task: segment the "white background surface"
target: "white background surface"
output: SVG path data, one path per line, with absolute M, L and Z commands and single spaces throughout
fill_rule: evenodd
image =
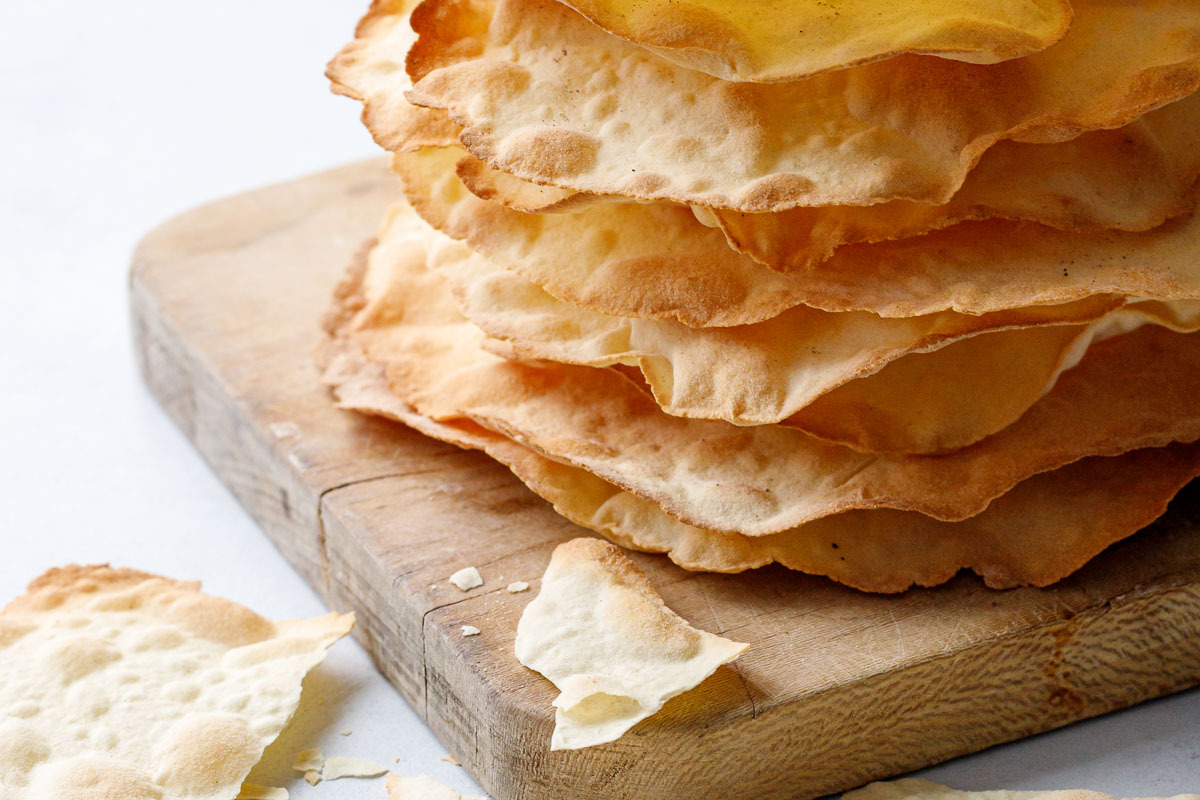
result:
M 140 234 L 169 216 L 205 201 L 374 154 L 376 149 L 358 123 L 358 106 L 328 93 L 322 65 L 348 37 L 367 0 L 208 0 L 202 3 L 0 0 L 0 321 L 4 338 L 0 347 L 0 538 L 0 605 L 47 567 L 69 562 L 107 562 L 203 581 L 207 589 L 277 618 L 319 614 L 325 610 L 197 456 L 139 383 L 130 349 L 125 288 L 127 260 Z M 1127 796 L 1200 791 L 1200 692 L 1194 691 L 927 770 L 923 775 L 964 789 L 1085 787 Z M 346 780 L 310 787 L 287 769 L 296 750 L 316 744 L 328 754 L 371 758 L 403 774 L 427 773 L 464 792 L 478 791 L 463 770 L 438 760 L 446 752 L 352 642 L 342 642 L 308 679 L 300 715 L 256 771 L 257 782 L 288 786 L 295 798 L 384 798 L 383 782 Z

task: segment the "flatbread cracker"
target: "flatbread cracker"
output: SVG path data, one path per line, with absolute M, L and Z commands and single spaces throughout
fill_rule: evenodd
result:
M 593 203 L 572 214 L 530 215 L 479 198 L 466 189 L 455 170 L 465 152 L 458 146 L 420 148 L 394 155 L 393 167 L 403 180 L 406 199 L 427 223 L 541 287 L 556 298 L 584 308 L 611 315 L 673 320 L 689 326 L 716 327 L 749 324 L 771 318 L 801 303 L 808 293 L 802 280 L 768 270 L 750 258 L 731 251 L 721 233 L 698 223 L 689 209 L 671 204 Z
M 731 81 L 793 81 L 816 74 L 889 58 L 904 53 L 920 53 L 985 65 L 1034 53 L 1055 43 L 1066 34 L 1072 15 L 1070 2 L 1037 3 L 1026 0 L 944 0 L 903 7 L 887 0 L 857 0 L 829 6 L 804 0 L 749 4 L 735 0 L 692 0 L 688 2 L 646 3 L 635 0 L 562 0 L 605 30 L 643 46 L 672 63 Z
M 975 316 L 944 312 L 926 317 L 884 319 L 866 312 L 830 313 L 799 305 L 768 321 L 748 326 L 696 329 L 674 322 L 602 315 L 564 303 L 514 272 L 502 268 L 464 246 L 443 246 L 437 233 L 428 230 L 431 265 L 446 277 L 463 314 L 504 347 L 498 354 L 599 367 L 622 365 L 636 367 L 659 406 L 669 414 L 749 425 L 781 422 L 872 452 L 938 452 L 966 446 L 1009 425 L 1050 388 L 1059 373 L 1073 363 L 1092 340 L 1128 330 L 1130 324 L 1161 323 L 1180 331 L 1200 327 L 1200 301 L 1140 302 L 1121 309 L 1122 299 L 1100 295 L 1063 306 L 1038 306 Z M 414 232 L 411 214 L 392 214 L 379 236 L 379 256 L 405 258 Z M 836 393 L 815 410 L 808 407 L 831 391 Z M 946 352 L 913 361 L 911 354 L 938 352 Z M 942 379 L 922 382 L 922 374 Z
M 1200 150 L 1195 145 L 1195 131 L 1200 128 L 1200 93 L 1148 113 L 1123 128 L 1086 133 L 1070 141 L 1053 144 L 1000 143 L 984 154 L 956 194 L 943 206 L 900 200 L 867 207 L 843 206 L 796 208 L 781 212 L 753 214 L 723 209 L 696 208 L 698 220 L 721 228 L 731 247 L 770 267 L 784 271 L 809 269 L 828 259 L 838 248 L 848 244 L 880 242 L 913 237 L 965 221 L 999 219 L 1033 222 L 1066 231 L 1148 230 L 1193 209 L 1200 166 Z M 567 205 L 561 201 L 538 211 L 556 211 Z M 521 182 L 511 178 L 502 187 L 511 191 Z M 501 198 L 499 187 L 492 194 Z
M 299 703 L 303 676 L 320 661 L 328 647 L 351 630 L 354 615 L 331 614 L 313 619 L 272 622 L 230 601 L 202 594 L 197 582 L 181 582 L 136 571 L 98 566 L 73 566 L 48 571 L 0 613 L 0 794 L 43 800 L 88 796 L 120 797 L 135 800 L 227 800 L 236 796 L 247 774 L 292 715 Z
M 478 0 L 429 0 L 412 14 L 419 38 L 407 56 L 409 72 L 416 83 L 406 96 L 417 105 L 446 109 L 463 130 L 460 140 L 476 158 L 525 180 L 573 190 L 753 211 L 777 211 L 801 205 L 867 205 L 899 199 L 939 204 L 948 202 L 984 151 L 1001 141 L 1053 142 L 1070 139 L 1085 131 L 1122 126 L 1153 109 L 1194 92 L 1200 83 L 1200 10 L 1184 0 L 1147 5 L 1075 0 L 1075 21 L 1062 41 L 1039 54 L 995 65 L 978 65 L 910 55 L 785 84 L 733 84 L 676 66 L 603 32 L 554 0 L 501 0 L 485 31 L 486 4 Z M 364 85 L 364 76 L 348 71 L 338 79 L 349 85 Z M 399 92 L 376 81 L 358 94 Z M 367 114 L 382 132 L 391 127 L 383 114 Z
M 578 538 L 556 547 L 536 597 L 526 606 L 518 624 L 514 648 L 518 661 L 552 681 L 561 692 L 553 702 L 556 712 L 550 750 L 577 749 L 614 741 L 636 724 L 657 712 L 667 700 L 697 686 L 721 665 L 733 661 L 747 646 L 695 628 L 668 608 L 640 570 L 613 545 L 593 538 Z
M 581 467 L 658 505 L 692 526 L 755 535 L 772 534 L 827 515 L 858 508 L 897 508 L 955 521 L 978 513 L 992 500 L 1025 478 L 1090 455 L 1109 455 L 1200 438 L 1200 420 L 1193 412 L 1200 385 L 1200 338 L 1155 330 L 1120 336 L 1092 349 L 1102 353 L 1066 373 L 1052 390 L 1009 428 L 975 445 L 941 457 L 860 454 L 781 425 L 739 427 L 718 421 L 683 419 L 664 414 L 648 395 L 613 371 L 568 365 L 515 363 L 482 349 L 483 333 L 461 316 L 442 277 L 428 267 L 418 239 L 406 260 L 371 258 L 362 283 L 368 294 L 353 303 L 361 308 L 343 331 L 365 349 L 369 360 L 386 364 L 390 389 L 424 416 L 437 420 L 472 419 L 556 460 Z
M 946 453 L 967 447 L 1012 425 L 1053 387 L 1061 374 L 1077 365 L 1091 346 L 1149 324 L 1180 332 L 1195 332 L 1200 325 L 1200 301 L 1176 301 L 1172 303 L 1143 302 L 1130 304 L 1088 324 L 1030 328 L 968 338 L 931 352 L 910 354 L 889 363 L 876 373 L 846 383 L 812 401 L 783 422 L 824 440 L 840 443 L 867 453 Z
M 665 554 L 685 570 L 739 572 L 776 562 L 791 569 L 823 576 L 863 591 L 891 593 L 944 583 L 964 568 L 977 572 L 992 589 L 1048 585 L 1074 572 L 1103 549 L 1145 527 L 1161 515 L 1172 497 L 1200 472 L 1200 445 L 1179 445 L 1109 458 L 1089 458 L 1027 480 L 992 503 L 986 511 L 963 522 L 943 523 L 917 513 L 880 510 L 847 512 L 770 536 L 754 537 L 706 531 L 682 523 L 654 505 L 583 470 L 548 459 L 503 436 L 468 421 L 436 422 L 422 416 L 388 390 L 382 365 L 370 363 L 356 345 L 343 339 L 330 351 L 325 380 L 334 388 L 342 407 L 394 419 L 428 435 L 463 447 L 482 450 L 506 466 L 565 517 L 628 548 Z
M 501 266 L 517 273 L 566 303 L 610 316 L 671 320 L 693 327 L 725 327 L 761 323 L 801 304 L 836 312 L 861 310 L 887 317 L 925 316 L 946 310 L 975 315 L 1110 295 L 1168 301 L 1200 299 L 1200 269 L 1193 254 L 1200 249 L 1200 215 L 1184 215 L 1147 232 L 1078 233 L 1001 220 L 966 222 L 922 236 L 890 242 L 844 246 L 817 268 L 780 274 L 729 248 L 719 231 L 701 224 L 689 210 L 670 204 L 593 203 L 571 213 L 531 215 L 519 212 L 470 194 L 453 171 L 462 151 L 455 147 L 432 147 L 395 155 L 392 164 L 403 180 L 406 198 L 426 222 Z
M 404 55 L 418 38 L 410 25 L 410 14 L 420 0 L 378 0 L 356 27 L 356 38 L 342 49 L 329 63 L 326 72 L 334 92 L 364 103 L 362 120 L 378 145 L 390 151 L 404 145 L 435 145 L 443 143 L 447 137 L 456 137 L 458 128 L 442 112 L 410 106 L 403 93 L 412 87 L 404 68 Z M 342 76 L 355 76 L 354 81 L 343 81 Z

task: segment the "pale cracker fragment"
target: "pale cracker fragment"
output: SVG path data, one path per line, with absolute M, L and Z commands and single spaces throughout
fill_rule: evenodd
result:
M 516 581 L 509 584 L 505 589 L 510 593 L 518 593 L 526 591 L 531 587 L 526 581 Z
M 484 581 L 476 568 L 471 566 L 459 570 L 449 577 L 449 581 L 462 591 L 468 591 L 483 585 Z
M 461 625 L 462 637 L 469 637 L 479 635 L 480 629 L 471 625 Z
M 247 783 L 242 786 L 241 790 L 236 800 L 288 800 L 289 794 L 287 788 L 262 786 L 255 784 Z
M 295 771 L 306 772 L 312 770 L 320 770 L 324 761 L 322 751 L 318 748 L 312 748 L 300 751 L 297 755 L 294 763 L 292 767 Z
M 99 566 L 72 566 L 48 571 L 0 613 L 0 744 L 22 742 L 15 761 L 0 762 L 0 797 L 56 798 L 117 797 L 139 800 L 225 800 L 236 797 L 248 773 L 296 710 L 305 674 L 320 662 L 327 648 L 351 630 L 354 615 L 331 614 L 307 620 L 271 621 L 231 601 L 202 594 L 198 582 L 183 582 L 136 571 Z
M 698 685 L 721 665 L 734 660 L 747 646 L 695 628 L 668 608 L 638 568 L 615 546 L 595 538 L 577 538 L 556 547 L 537 596 L 526 608 L 518 624 L 514 653 L 522 664 L 541 673 L 561 690 L 554 702 L 557 715 L 550 750 L 576 749 L 614 741 L 638 722 L 656 713 L 667 700 Z
M 876 782 L 843 795 L 842 800 L 1061 800 L 1117 800 L 1109 795 L 1085 790 L 1030 791 L 1015 791 L 1001 790 L 974 792 L 960 791 L 921 779 L 908 778 L 890 782 Z M 1134 798 L 1130 800 L 1200 800 L 1200 795 L 1189 793 L 1167 798 Z
M 321 782 L 322 778 L 321 773 L 316 770 L 310 770 L 305 772 L 303 777 L 310 785 L 314 786 Z
M 327 781 L 345 778 L 377 778 L 387 772 L 387 768 L 376 763 L 363 759 L 350 757 L 332 756 L 325 760 L 322 775 L 323 779 Z
M 438 782 L 426 775 L 411 777 L 388 774 L 386 784 L 389 794 L 388 800 L 483 800 L 482 798 L 466 797 Z
M 461 766 L 461 762 L 452 754 L 446 754 L 440 758 L 440 760 L 451 764 L 457 766 Z

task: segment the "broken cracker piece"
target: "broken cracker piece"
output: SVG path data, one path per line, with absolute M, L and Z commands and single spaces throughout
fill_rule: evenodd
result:
M 325 760 L 322 776 L 325 781 L 347 778 L 377 778 L 387 772 L 387 768 L 373 762 L 363 759 L 347 757 L 333 756 Z
M 309 770 L 304 773 L 304 779 L 312 786 L 314 786 L 321 782 L 322 778 L 321 773 L 316 770 Z
M 411 777 L 388 774 L 386 784 L 389 794 L 388 800 L 480 800 L 482 799 L 466 797 L 425 775 Z
M 97 566 L 71 566 L 51 570 L 31 583 L 27 593 L 11 602 L 0 615 L 0 742 L 24 742 L 18 763 L 0 765 L 0 797 L 65 798 L 93 796 L 190 800 L 226 800 L 236 797 L 249 771 L 298 708 L 303 677 L 321 661 L 327 648 L 351 630 L 354 615 L 331 614 L 307 620 L 271 621 L 231 601 L 202 594 L 198 582 L 183 582 L 132 570 Z
M 462 625 L 461 628 L 462 636 L 466 637 L 475 636 L 481 632 L 479 628 L 471 625 Z
M 722 665 L 734 659 L 748 646 L 696 629 L 668 608 L 639 569 L 614 545 L 597 539 L 577 538 L 556 547 L 537 596 L 525 609 L 518 624 L 515 649 L 519 662 L 551 680 L 559 689 L 551 750 L 576 749 L 614 741 L 641 720 L 657 712 L 667 700 L 697 685 Z
M 246 783 L 242 787 L 240 792 L 237 797 L 237 800 L 288 800 L 289 794 L 287 788 L 277 787 L 269 787 Z
M 459 570 L 449 577 L 449 581 L 462 591 L 466 591 L 483 585 L 483 579 L 478 571 L 475 567 L 471 566 Z
M 313 770 L 321 770 L 324 760 L 322 752 L 319 748 L 313 748 L 300 751 L 297 755 L 292 768 L 297 771 L 306 772 Z
M 509 583 L 506 589 L 509 593 L 518 593 L 526 591 L 530 588 L 529 582 L 521 581 Z

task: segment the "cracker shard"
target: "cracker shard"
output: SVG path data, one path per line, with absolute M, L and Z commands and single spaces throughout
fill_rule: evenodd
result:
M 526 608 L 518 625 L 515 649 L 518 661 L 552 681 L 561 691 L 555 701 L 556 721 L 551 750 L 582 748 L 616 740 L 639 721 L 657 712 L 667 700 L 697 685 L 722 665 L 735 659 L 747 646 L 694 628 L 666 606 L 642 573 L 613 544 L 590 538 L 578 538 L 556 547 L 538 595 Z
M 1033 791 L 997 791 L 971 792 L 961 791 L 920 779 L 907 778 L 895 781 L 873 783 L 844 795 L 842 800 L 971 800 L 975 798 L 985 800 L 1117 800 L 1109 795 L 1083 790 Z M 1144 798 L 1141 800 L 1197 800 L 1200 795 L 1188 793 L 1170 798 Z
M 233 602 L 202 594 L 197 584 L 104 565 L 55 568 L 31 583 L 27 592 L 0 611 L 0 630 L 15 626 L 24 633 L 0 649 L 0 741 L 0 796 L 47 798 L 97 796 L 165 800 L 226 800 L 237 796 L 250 769 L 293 714 L 299 702 L 303 676 L 322 659 L 326 649 L 351 629 L 354 615 L 331 614 L 313 619 L 272 622 Z M 257 794 L 273 799 L 287 796 L 265 790 Z M 5 744 L 23 742 L 14 754 Z
M 449 577 L 449 581 L 462 591 L 465 591 L 482 586 L 484 582 L 478 570 L 473 565 L 459 570 Z
M 322 776 L 324 780 L 335 780 L 345 778 L 371 778 L 378 777 L 387 772 L 386 767 L 364 759 L 348 757 L 333 756 L 325 760 Z

